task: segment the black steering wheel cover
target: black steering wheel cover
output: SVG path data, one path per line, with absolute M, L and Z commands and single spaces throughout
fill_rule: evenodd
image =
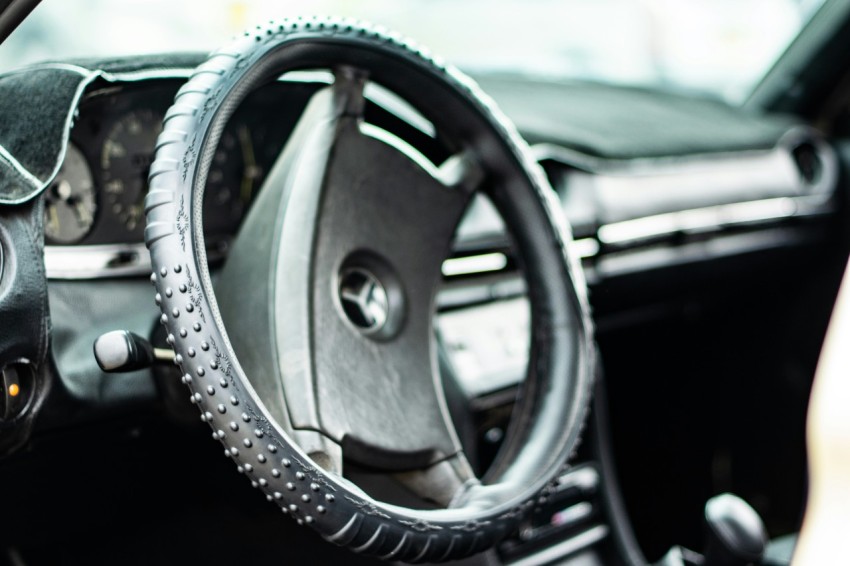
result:
M 571 236 L 550 186 L 515 129 L 471 80 L 402 40 L 361 24 L 345 21 L 312 19 L 269 23 L 214 54 L 194 72 L 167 113 L 150 176 L 145 237 L 154 268 L 151 279 L 157 290 L 156 300 L 191 396 L 238 470 L 297 521 L 311 526 L 332 542 L 381 558 L 418 562 L 456 559 L 490 547 L 512 530 L 544 493 L 577 445 L 589 400 L 595 364 L 585 286 L 580 269 L 567 251 Z M 201 220 L 203 192 L 209 163 L 227 119 L 249 91 L 285 71 L 341 64 L 381 70 L 370 77 L 414 104 L 449 139 L 474 145 L 486 171 L 500 182 L 487 184 L 490 196 L 512 232 L 527 279 L 532 312 L 532 345 L 528 378 L 515 410 L 515 425 L 493 485 L 470 490 L 455 508 L 431 511 L 405 509 L 375 501 L 347 481 L 322 471 L 285 435 L 267 413 L 235 357 L 220 318 L 206 262 Z

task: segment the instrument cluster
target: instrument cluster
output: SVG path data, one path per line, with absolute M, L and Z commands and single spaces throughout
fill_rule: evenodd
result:
M 176 79 L 163 79 L 105 87 L 91 91 L 80 104 L 78 117 L 71 132 L 71 141 L 58 174 L 45 193 L 44 223 L 46 243 L 53 246 L 74 245 L 135 244 L 143 241 L 145 197 L 148 189 L 147 180 L 163 118 L 182 82 Z M 271 166 L 280 152 L 300 113 L 316 86 L 308 84 L 288 85 L 273 83 L 249 95 L 225 127 L 211 164 L 204 195 L 203 219 L 208 249 L 224 248 L 236 232 Z

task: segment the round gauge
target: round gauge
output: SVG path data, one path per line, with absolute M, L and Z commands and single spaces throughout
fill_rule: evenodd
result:
M 54 180 L 45 192 L 45 235 L 49 242 L 66 244 L 80 241 L 92 229 L 96 207 L 94 184 L 91 171 L 85 157 L 73 143 L 68 146 L 64 160 Z
M 115 122 L 108 131 L 103 144 L 100 158 L 101 178 L 104 196 L 104 206 L 115 215 L 128 231 L 134 232 L 141 228 L 144 222 L 144 200 L 147 190 L 147 179 L 157 137 L 162 129 L 162 114 L 149 109 L 139 109 L 128 112 Z
M 238 123 L 225 128 L 213 157 L 205 189 L 203 216 L 205 232 L 210 236 L 225 235 L 229 236 L 235 233 L 254 196 L 264 172 L 257 162 L 251 133 L 247 125 Z

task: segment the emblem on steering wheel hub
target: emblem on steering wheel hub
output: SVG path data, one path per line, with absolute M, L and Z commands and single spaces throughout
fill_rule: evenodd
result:
M 398 334 L 404 325 L 406 306 L 405 295 L 401 281 L 396 271 L 387 259 L 371 251 L 357 250 L 348 255 L 340 267 L 336 279 L 335 287 L 331 291 L 335 296 L 339 315 L 351 329 L 362 335 L 378 341 L 389 341 Z
M 388 319 L 390 306 L 386 290 L 376 276 L 365 268 L 350 268 L 345 270 L 340 274 L 339 297 L 344 312 L 348 320 L 356 327 L 365 333 L 371 333 L 379 331 L 386 323 Z

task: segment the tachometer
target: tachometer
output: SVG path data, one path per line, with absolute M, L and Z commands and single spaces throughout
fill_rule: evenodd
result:
M 45 193 L 44 221 L 46 238 L 51 242 L 65 244 L 78 242 L 89 233 L 93 225 L 96 208 L 95 190 L 91 171 L 86 159 L 81 150 L 72 143 L 68 146 L 65 158 L 55 179 Z
M 254 196 L 264 172 L 257 160 L 252 135 L 247 124 L 236 123 L 228 126 L 223 133 L 213 158 L 205 189 L 203 217 L 205 232 L 212 235 L 233 234 L 237 229 Z
M 162 129 L 162 114 L 150 109 L 138 109 L 126 113 L 113 124 L 106 136 L 102 147 L 100 160 L 102 185 L 105 198 L 105 205 L 129 231 L 134 232 L 144 223 L 144 200 L 147 190 L 147 179 L 157 137 Z

